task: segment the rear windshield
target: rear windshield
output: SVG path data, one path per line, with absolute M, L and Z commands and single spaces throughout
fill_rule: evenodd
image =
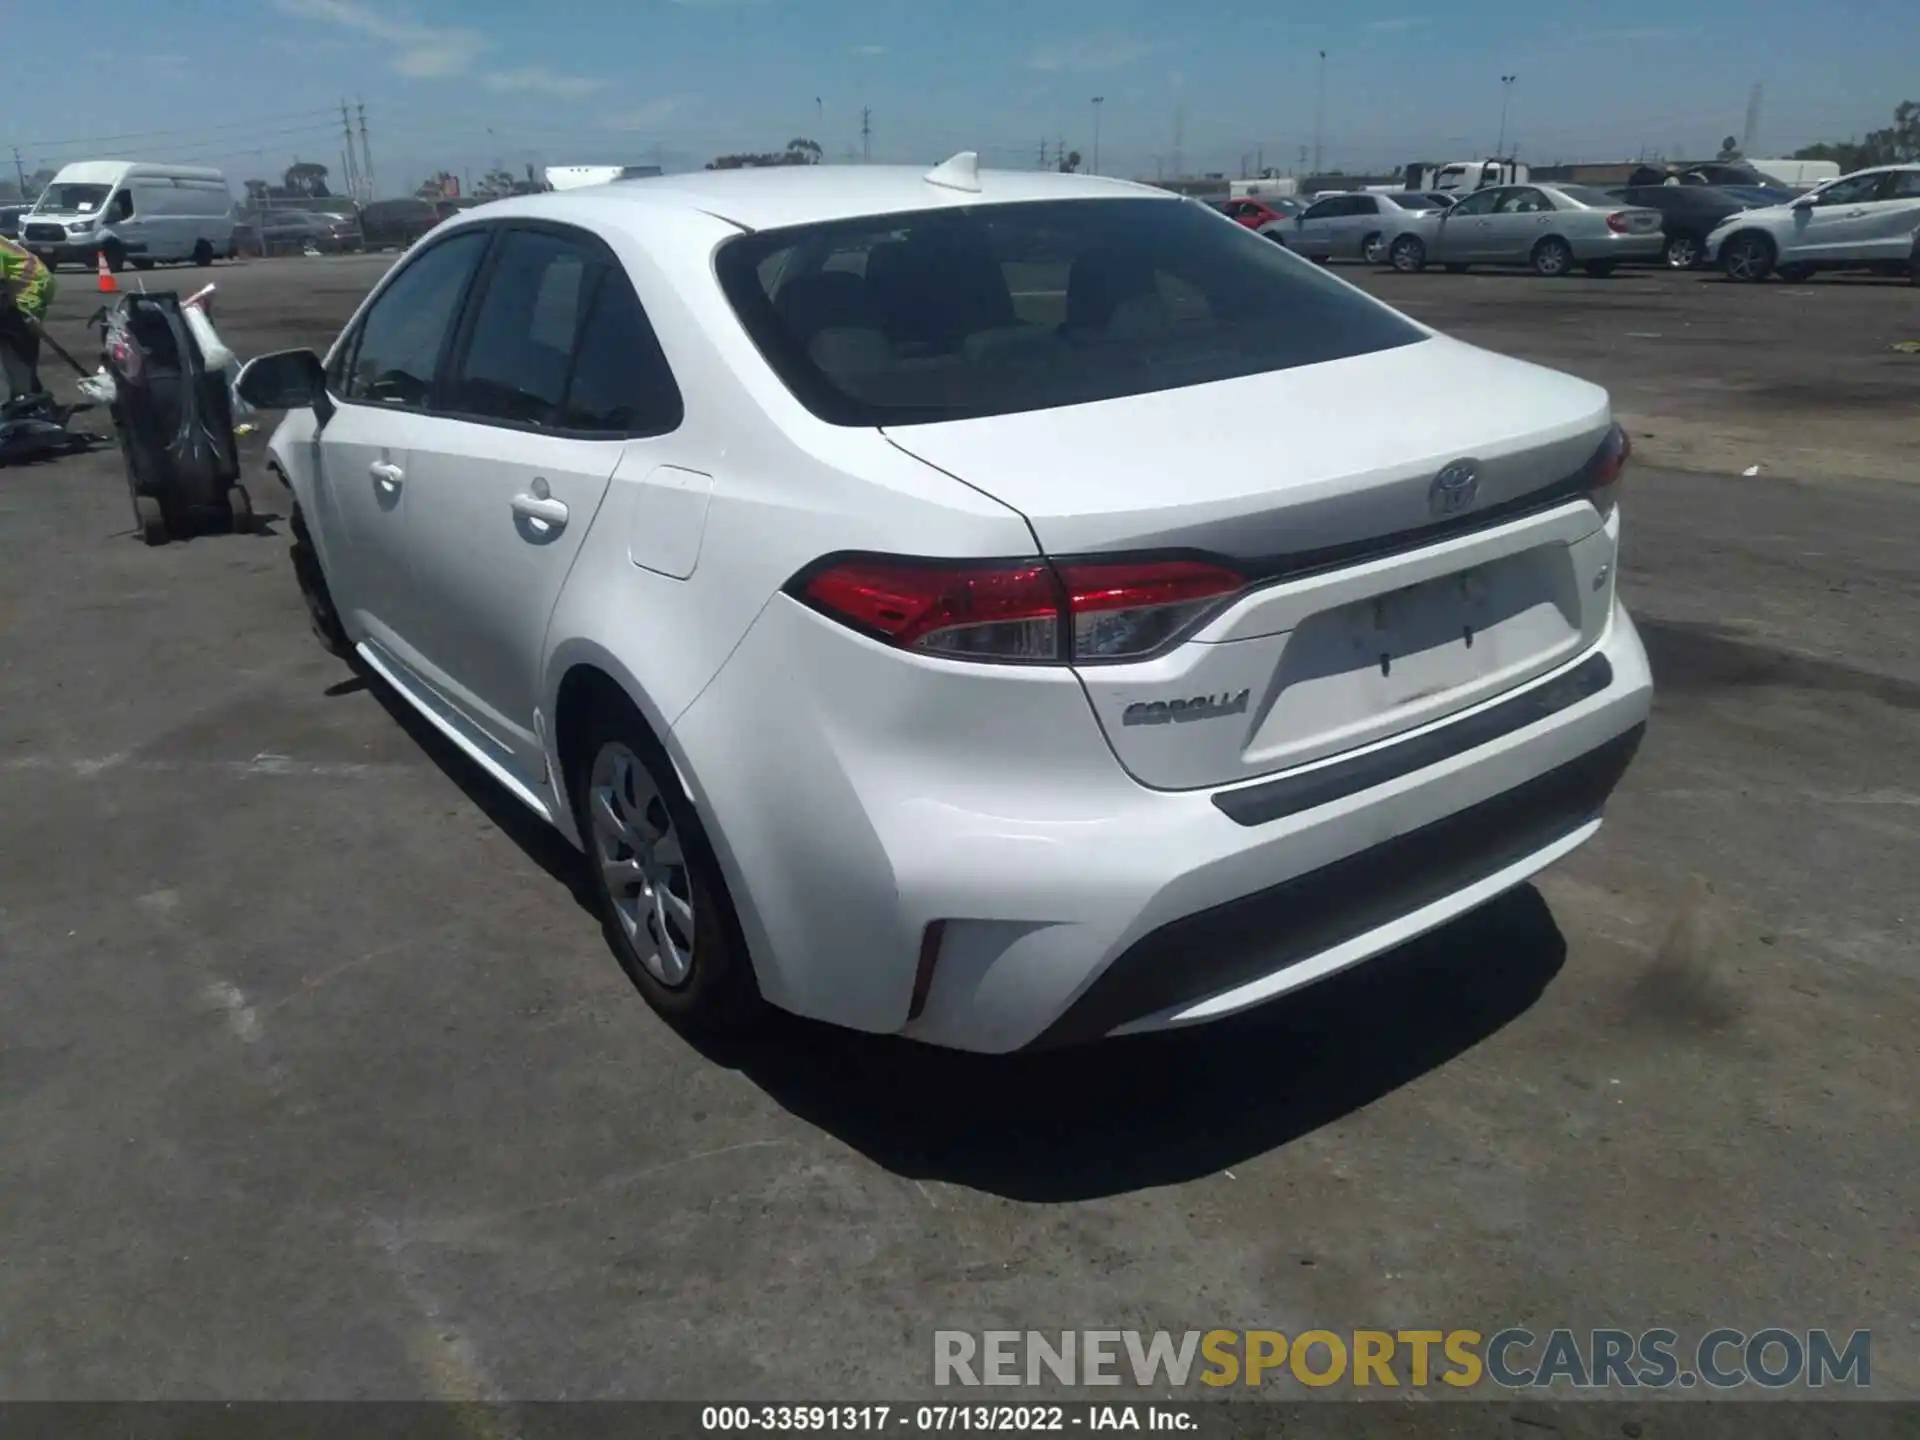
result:
M 107 185 L 70 183 L 49 186 L 41 195 L 36 206 L 41 212 L 71 213 L 88 213 L 98 210 L 109 194 L 111 187 Z
M 720 283 L 752 340 L 797 398 L 829 423 L 863 426 L 926 423 L 1080 404 L 1304 366 L 1411 344 L 1428 337 L 1406 320 L 1242 226 L 1225 224 L 1202 205 L 1154 198 L 1033 202 L 936 210 L 758 232 L 727 241 L 715 258 Z

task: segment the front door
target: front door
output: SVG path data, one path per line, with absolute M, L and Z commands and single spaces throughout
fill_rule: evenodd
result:
M 431 398 L 436 372 L 449 346 L 464 296 L 488 245 L 488 235 L 475 230 L 412 254 L 382 289 L 333 353 L 328 387 L 338 406 L 319 433 L 321 495 L 317 496 L 315 521 L 325 527 L 330 589 L 349 632 L 355 639 L 369 639 L 406 659 L 409 654 L 411 586 L 404 529 L 411 513 L 411 451 Z
M 409 462 L 410 552 L 420 620 L 416 641 L 422 677 L 452 703 L 529 785 L 538 781 L 542 756 L 535 725 L 547 624 L 616 468 L 641 474 L 657 464 L 680 418 L 680 398 L 636 294 L 617 258 L 593 237 L 561 226 L 507 228 L 456 352 L 435 416 L 420 425 Z
M 1812 261 L 1864 258 L 1855 254 L 1856 248 L 1870 244 L 1874 203 L 1886 176 L 1879 172 L 1844 178 L 1826 186 L 1811 197 L 1812 203 L 1794 205 L 1794 236 L 1789 253 L 1780 257 L 1787 263 L 1800 259 Z

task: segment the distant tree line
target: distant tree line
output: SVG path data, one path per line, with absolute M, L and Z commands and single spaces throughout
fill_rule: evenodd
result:
M 823 158 L 822 146 L 810 139 L 796 138 L 789 141 L 782 152 L 738 153 L 719 156 L 705 165 L 707 170 L 728 170 L 746 168 L 763 168 L 820 164 Z
M 1819 142 L 1799 149 L 1789 158 L 1832 161 L 1844 173 L 1873 166 L 1920 161 L 1920 102 L 1908 100 L 1900 103 L 1895 109 L 1891 126 L 1871 132 L 1861 140 Z

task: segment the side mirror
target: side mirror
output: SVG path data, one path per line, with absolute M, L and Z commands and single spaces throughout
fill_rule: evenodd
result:
M 323 422 L 331 417 L 334 407 L 326 392 L 324 369 L 319 356 L 307 348 L 273 353 L 257 357 L 244 364 L 235 382 L 235 391 L 245 403 L 260 409 L 290 409 L 313 408 Z
M 1819 202 L 1812 196 L 1804 196 L 1792 202 L 1791 208 L 1797 211 L 1807 211 L 1817 207 Z

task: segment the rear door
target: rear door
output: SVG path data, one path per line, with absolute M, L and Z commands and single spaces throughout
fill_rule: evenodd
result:
M 1841 179 L 1816 193 L 1811 206 L 1793 208 L 1794 226 L 1793 255 L 1781 257 L 1786 260 L 1836 261 L 1871 258 L 1876 202 L 1886 178 L 1885 173 L 1869 173 Z
M 1868 250 L 1867 258 L 1878 261 L 1906 260 L 1912 255 L 1916 233 L 1920 228 L 1920 169 L 1888 171 L 1875 199 L 1870 203 L 1863 244 Z
M 1347 217 L 1343 221 L 1340 252 L 1345 258 L 1358 259 L 1364 258 L 1364 245 L 1368 237 L 1377 235 L 1382 231 L 1381 205 L 1375 196 L 1349 196 Z
M 421 676 L 461 712 L 523 777 L 538 778 L 541 753 L 534 722 L 542 649 L 549 618 L 616 468 L 652 468 L 659 445 L 681 423 L 681 397 L 633 287 L 616 257 L 594 235 L 570 227 L 517 222 L 504 228 L 435 406 L 438 413 L 420 427 L 409 464 L 410 550 L 417 605 Z

